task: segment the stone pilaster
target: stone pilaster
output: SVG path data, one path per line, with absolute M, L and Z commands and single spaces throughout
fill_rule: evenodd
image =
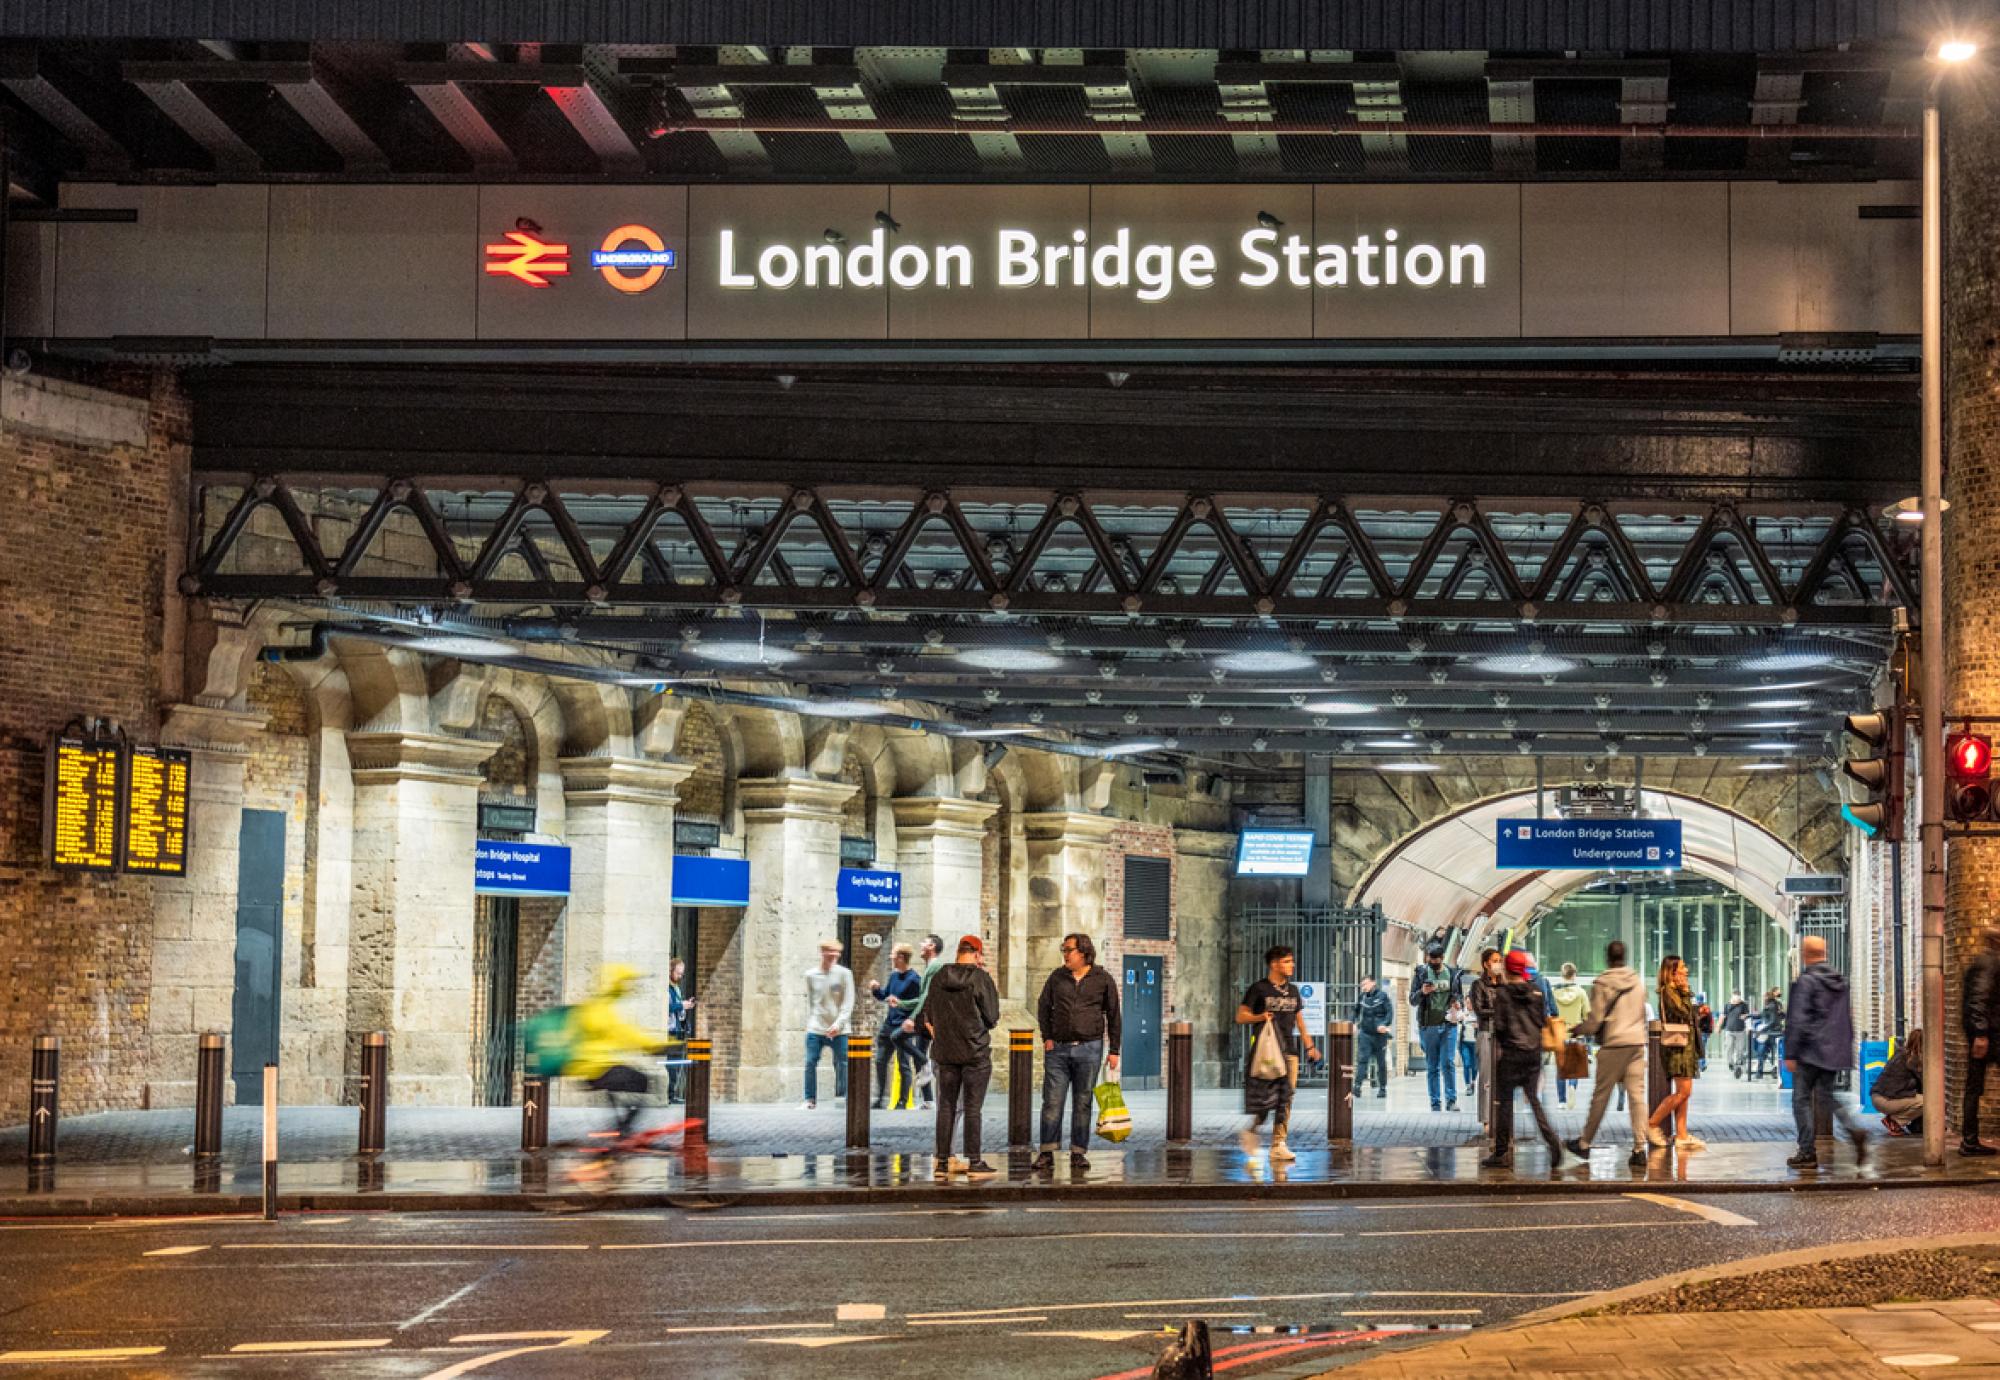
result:
M 265 728 L 265 715 L 192 704 L 170 706 L 163 719 L 162 742 L 191 751 L 187 874 L 153 881 L 154 943 L 148 1014 L 148 1083 L 151 1107 L 189 1106 L 193 1104 L 197 1037 L 202 1031 L 230 1031 L 233 1015 L 240 832 L 249 741 Z
M 591 994 L 604 963 L 628 963 L 647 976 L 646 998 L 630 1014 L 655 1030 L 665 1028 L 665 984 L 671 932 L 671 884 L 674 816 L 678 785 L 694 771 L 694 764 L 623 757 L 567 757 L 560 760 L 566 811 L 566 840 L 572 850 L 571 892 L 563 923 L 564 1000 L 575 1002 Z
M 1963 82 L 1948 82 L 1944 145 L 1945 255 L 1945 495 L 1944 608 L 1923 611 L 1926 633 L 1935 623 L 1944 635 L 1947 671 L 1946 715 L 2000 715 L 2000 594 L 1994 572 L 2000 569 L 2000 358 L 1994 343 L 2000 329 L 2000 156 L 2000 114 L 1989 97 Z M 2000 837 L 1951 838 L 1947 856 L 1946 1010 L 1942 1033 L 1946 1044 L 1948 1126 L 1956 1130 L 1965 1051 L 1958 1013 L 1965 962 L 1975 950 L 1978 929 L 2000 914 Z M 1914 795 L 1908 810 L 1913 836 L 1917 813 Z
M 1228 977 L 1229 887 L 1237 838 L 1235 834 L 1176 827 L 1173 840 L 1177 858 L 1176 877 L 1175 1016 L 1194 1025 L 1194 1077 L 1197 1086 L 1218 1086 L 1233 1032 L 1234 1003 L 1240 995 L 1223 990 Z
M 1110 836 L 1120 821 L 1110 817 L 1080 812 L 1031 813 L 1022 817 L 1029 862 L 1029 921 L 1027 968 L 1034 988 L 1033 974 L 1050 972 L 1060 964 L 1061 935 L 1073 931 L 1091 934 L 1101 950 L 1105 949 L 1111 921 L 1105 914 L 1105 858 Z
M 353 903 L 349 939 L 348 1028 L 350 1046 L 369 1030 L 388 1031 L 391 1105 L 466 1105 L 471 1101 L 470 1036 L 475 905 L 473 874 L 480 768 L 497 745 L 431 734 L 388 732 L 353 732 L 346 736 L 354 789 Z
M 981 931 L 982 850 L 986 823 L 998 808 L 997 804 L 975 800 L 944 797 L 895 798 L 889 803 L 896 823 L 898 870 L 902 876 L 902 909 L 897 928 L 899 937 L 916 944 L 928 932 L 944 936 L 948 950 L 959 935 Z
M 750 903 L 735 936 L 733 962 L 740 965 L 742 999 L 735 1014 L 710 1010 L 705 1020 L 739 1022 L 737 1096 L 741 1101 L 768 1101 L 801 1096 L 806 1005 L 805 972 L 817 962 L 817 941 L 836 932 L 835 893 L 843 803 L 857 788 L 849 783 L 810 777 L 739 779 L 736 788 L 745 826 L 745 853 L 750 865 Z

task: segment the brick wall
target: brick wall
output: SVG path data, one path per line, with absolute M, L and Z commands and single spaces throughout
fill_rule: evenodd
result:
M 1946 232 L 1945 257 L 1945 498 L 1952 507 L 1945 525 L 1943 630 L 1947 665 L 1946 712 L 1954 714 L 2000 715 L 2000 532 L 2000 339 L 2000 250 L 2000 112 L 1983 95 L 1949 101 L 1945 146 Z M 1966 1049 L 1958 1015 L 1963 971 L 1982 925 L 2000 917 L 2000 838 L 1951 839 L 1948 846 L 1945 950 L 1947 1093 L 1951 1127 L 1956 1128 Z
M 85 878 L 46 869 L 41 836 L 44 752 L 49 736 L 78 714 L 115 718 L 137 739 L 157 739 L 167 591 L 176 520 L 186 501 L 188 409 L 167 375 L 116 379 L 118 392 L 145 400 L 144 441 L 94 444 L 9 427 L 0 433 L 0 488 L 9 496 L 0 527 L 0 589 L 8 614 L 0 623 L 0 1124 L 25 1115 L 29 1043 L 37 1032 L 64 1036 L 62 1108 L 77 1111 L 138 1105 L 146 1079 L 146 1024 L 151 955 L 151 886 L 146 880 Z
M 711 1082 L 711 1095 L 719 1101 L 735 1096 L 740 1039 L 736 1015 L 743 1002 L 742 947 L 740 934 L 744 912 L 738 909 L 703 908 L 699 915 L 698 950 L 686 975 L 697 1000 L 696 1035 L 713 1039 Z
M 725 802 L 725 764 L 718 727 L 710 711 L 703 704 L 693 703 L 687 708 L 676 739 L 674 756 L 695 763 L 695 769 L 679 788 L 679 813 L 691 819 L 722 822 Z
M 1176 997 L 1177 957 L 1174 937 L 1178 924 L 1179 863 L 1171 825 L 1124 822 L 1113 829 L 1106 848 L 1103 933 L 1100 944 L 1104 966 L 1123 982 L 1123 957 L 1128 954 L 1162 957 L 1162 1021 L 1168 1022 L 1179 1019 Z M 1169 859 L 1169 936 L 1167 940 L 1127 938 L 1123 930 L 1124 900 L 1124 865 L 1127 854 Z M 1163 1077 L 1166 1059 L 1163 1050 L 1159 1061 Z

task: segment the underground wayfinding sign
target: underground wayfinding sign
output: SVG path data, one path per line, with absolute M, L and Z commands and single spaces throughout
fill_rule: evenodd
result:
M 523 897 L 551 897 L 568 896 L 570 887 L 570 849 L 566 846 L 522 842 L 477 840 L 475 856 L 475 894 Z
M 1592 869 L 1672 870 L 1682 866 L 1682 823 L 1675 819 L 1577 820 L 1523 818 L 1498 820 L 1496 832 L 1496 867 L 1503 869 Z

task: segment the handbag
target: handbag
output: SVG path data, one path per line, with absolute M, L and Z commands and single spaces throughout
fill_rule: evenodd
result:
M 1122 1096 L 1120 1084 L 1114 1078 L 1097 1084 L 1092 1093 L 1099 1107 L 1095 1130 L 1098 1136 L 1113 1143 L 1123 1142 L 1132 1132 L 1131 1116 Z
M 1587 1047 L 1580 1041 L 1569 1041 L 1557 1052 L 1556 1067 L 1557 1078 L 1565 1079 L 1582 1079 L 1590 1076 L 1590 1061 Z
M 1288 1077 L 1289 1069 L 1273 1024 L 1268 1020 L 1261 1024 L 1259 1033 L 1254 1044 L 1248 1073 L 1251 1078 L 1267 1081 L 1283 1080 Z
M 1675 1049 L 1684 1048 L 1689 1044 L 1691 1036 L 1691 1026 L 1683 1023 L 1663 1023 L 1661 1027 L 1661 1047 Z
M 1561 1018 L 1556 1016 L 1550 1016 L 1545 1019 L 1541 1033 L 1541 1049 L 1546 1052 L 1560 1052 L 1567 1043 L 1567 1025 Z

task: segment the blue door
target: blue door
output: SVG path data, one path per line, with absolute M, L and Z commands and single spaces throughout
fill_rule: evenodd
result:
M 242 812 L 239 834 L 239 866 L 234 987 L 231 1030 L 232 1072 L 237 1105 L 254 1105 L 262 1101 L 263 1065 L 277 1062 L 279 1046 L 282 942 L 281 935 L 285 845 L 285 814 L 278 811 L 247 809 Z
M 1127 955 L 1123 960 L 1121 1081 L 1130 1088 L 1150 1088 L 1159 1086 L 1162 1068 L 1163 1022 L 1163 958 L 1156 956 Z

